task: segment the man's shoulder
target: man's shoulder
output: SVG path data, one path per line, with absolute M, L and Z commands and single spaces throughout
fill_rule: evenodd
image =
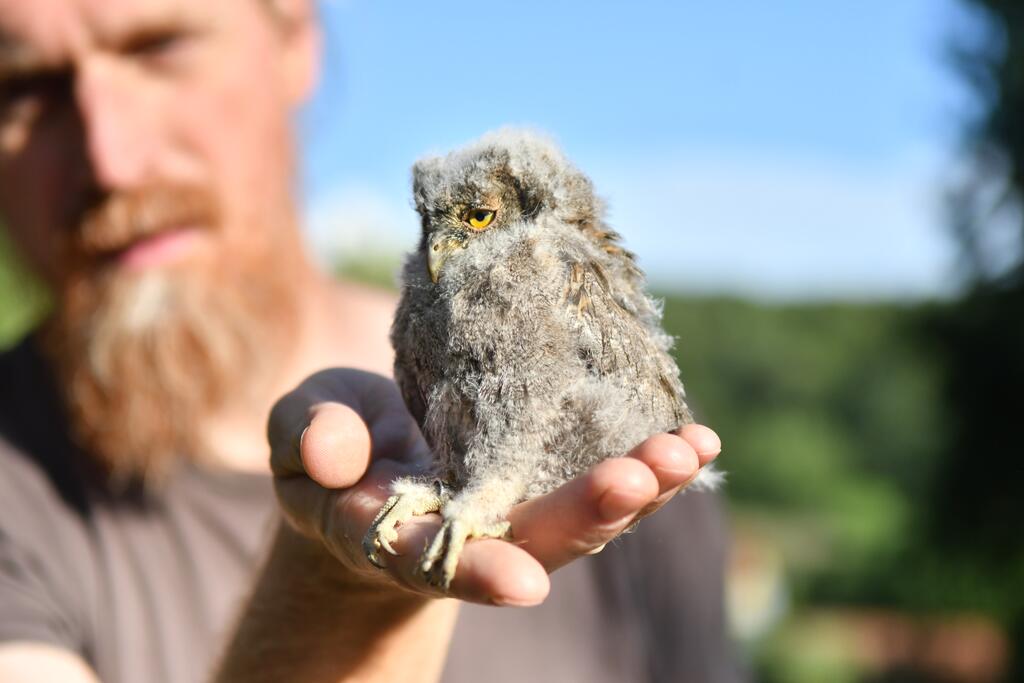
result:
M 4 616 L 0 621 L 0 642 L 34 641 L 81 653 L 88 638 L 90 589 L 97 584 L 96 562 L 90 547 L 88 508 L 82 481 L 75 481 L 72 458 L 59 416 L 53 415 L 55 397 L 47 395 L 53 390 L 44 363 L 28 341 L 0 354 L 0 602 Z

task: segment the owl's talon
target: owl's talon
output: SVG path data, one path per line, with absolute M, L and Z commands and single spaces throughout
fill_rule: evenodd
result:
M 383 536 L 378 539 L 380 547 L 384 550 L 389 554 L 393 556 L 398 556 L 399 554 L 390 544 Z
M 420 571 L 428 583 L 447 592 L 455 575 L 460 557 L 466 542 L 473 538 L 505 538 L 511 525 L 508 521 L 501 521 L 489 524 L 466 523 L 458 519 L 446 519 L 421 559 Z
M 439 510 L 444 501 L 436 492 L 434 487 L 423 483 L 399 480 L 395 486 L 401 491 L 388 498 L 379 511 L 363 539 L 362 546 L 367 559 L 375 566 L 382 569 L 387 567 L 380 553 L 380 549 L 392 556 L 400 555 L 391 545 L 398 537 L 396 529 L 414 516 Z
M 438 559 L 450 550 L 450 538 L 452 534 L 452 526 L 456 523 L 451 520 L 446 520 L 425 551 L 420 563 L 420 569 L 422 573 L 429 581 L 433 567 Z
M 369 550 L 368 551 L 364 543 L 364 552 L 368 560 L 376 567 L 380 569 L 385 569 L 386 565 L 381 559 L 379 555 L 373 550 Z

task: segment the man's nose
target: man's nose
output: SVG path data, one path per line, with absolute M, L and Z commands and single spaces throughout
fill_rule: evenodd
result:
M 145 183 L 151 170 L 154 140 L 148 130 L 153 125 L 152 118 L 158 112 L 146 111 L 144 94 L 133 87 L 129 75 L 118 71 L 117 65 L 100 63 L 79 69 L 75 86 L 75 94 L 83 129 L 85 152 L 94 184 L 104 191 L 135 188 Z

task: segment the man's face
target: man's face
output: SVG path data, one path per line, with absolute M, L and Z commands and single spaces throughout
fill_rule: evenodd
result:
M 291 188 L 293 163 L 289 129 L 289 111 L 305 94 L 311 80 L 303 40 L 271 19 L 272 10 L 264 0 L 0 0 L 0 217 L 31 266 L 57 288 L 73 268 L 115 268 L 136 273 L 194 261 L 223 261 L 235 250 L 275 239 L 274 232 L 294 228 Z M 104 215 L 104 201 L 110 198 L 144 204 L 151 190 L 154 217 L 135 218 L 140 225 L 92 228 L 95 234 L 80 234 L 91 213 L 118 222 L 119 216 Z M 177 207 L 164 196 L 184 188 L 189 207 Z
M 44 346 L 57 372 L 78 441 L 123 473 L 144 473 L 176 453 L 200 454 L 207 449 L 199 433 L 204 416 L 234 407 L 271 372 L 294 309 L 302 259 L 293 203 L 290 114 L 311 87 L 315 71 L 316 33 L 303 0 L 0 0 L 0 217 L 21 253 L 53 289 L 57 307 L 44 329 Z

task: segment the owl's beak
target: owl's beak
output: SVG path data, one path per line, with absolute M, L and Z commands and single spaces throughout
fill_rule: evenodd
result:
M 454 250 L 464 247 L 464 242 L 456 237 L 442 235 L 438 238 L 430 241 L 427 252 L 427 268 L 433 283 L 437 283 L 439 278 L 440 271 L 444 263 Z

